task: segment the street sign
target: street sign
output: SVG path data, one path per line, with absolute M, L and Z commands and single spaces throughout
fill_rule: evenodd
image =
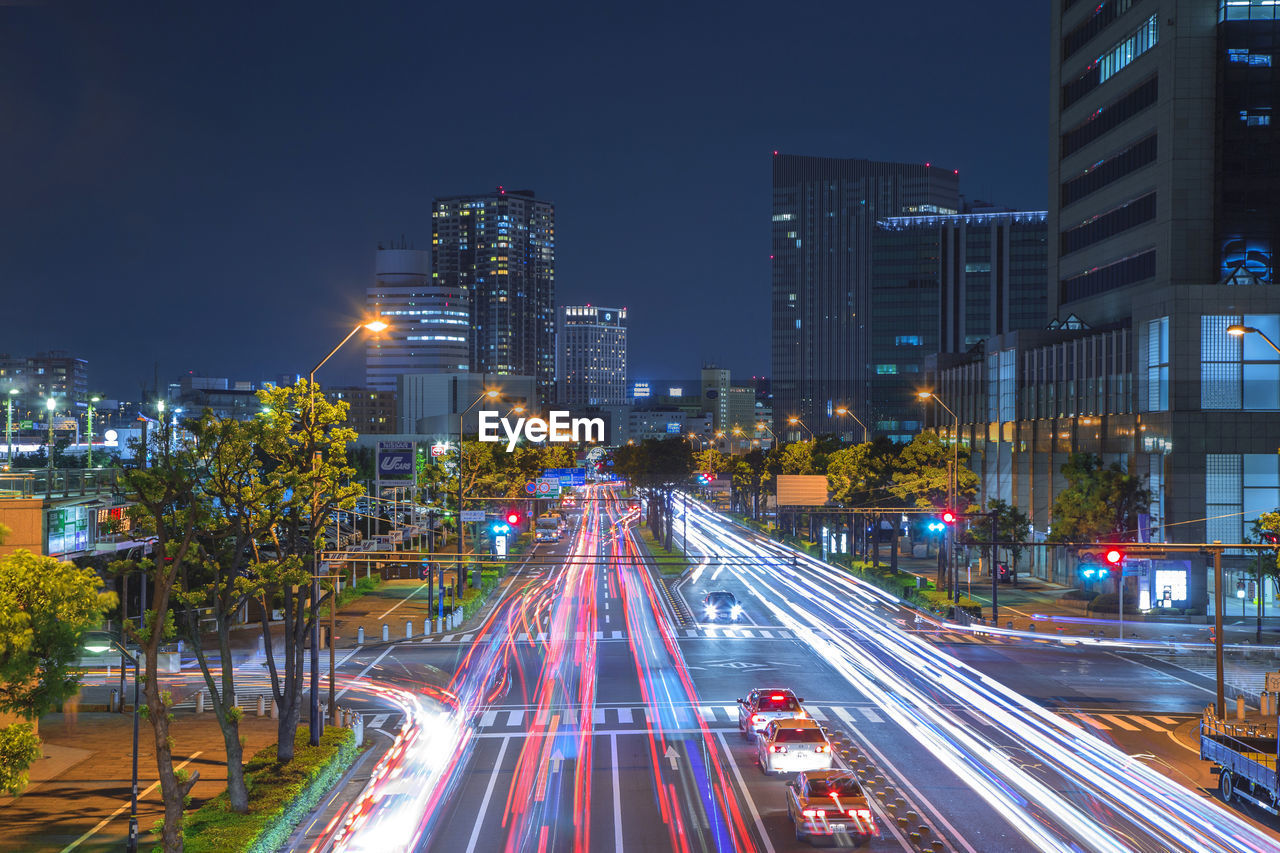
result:
M 546 469 L 543 474 L 543 479 L 558 479 L 560 485 L 566 486 L 585 485 L 585 469 L 581 468 L 562 468 L 558 469 Z
M 559 478 L 552 479 L 544 478 L 539 478 L 537 482 L 536 493 L 540 495 L 545 495 L 550 494 L 554 491 L 558 493 L 560 486 Z
M 432 457 L 439 457 L 448 453 L 451 449 L 451 445 L 447 443 L 437 443 L 432 445 L 431 444 L 430 452 Z
M 531 495 L 536 493 L 537 489 L 537 483 L 532 480 L 526 482 L 525 487 L 525 491 Z
M 388 482 L 403 482 L 412 481 L 415 469 L 414 456 L 414 442 L 379 441 L 377 448 L 377 479 L 379 483 Z
M 485 519 L 485 514 L 484 510 L 463 510 L 460 514 L 462 522 L 483 522 Z

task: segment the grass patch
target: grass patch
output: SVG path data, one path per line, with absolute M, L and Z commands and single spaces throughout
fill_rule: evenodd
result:
M 229 811 L 225 791 L 185 817 L 183 834 L 187 853 L 226 853 L 230 851 L 271 851 L 283 845 L 294 828 L 353 761 L 358 751 L 351 730 L 326 726 L 319 747 L 310 747 L 308 727 L 298 726 L 294 760 L 283 767 L 276 764 L 276 745 L 269 746 L 255 754 L 244 766 L 249 795 L 249 812 L 243 815 Z
M 668 550 L 655 538 L 651 530 L 647 525 L 641 524 L 638 528 L 640 539 L 654 558 L 661 574 L 666 575 L 681 575 L 688 567 L 688 562 L 684 555 L 676 550 Z
M 382 583 L 381 577 L 376 575 L 358 578 L 354 584 L 345 584 L 338 596 L 337 606 L 339 610 L 344 606 L 354 600 L 370 593 Z M 327 616 L 328 612 L 327 603 L 320 611 L 322 616 Z

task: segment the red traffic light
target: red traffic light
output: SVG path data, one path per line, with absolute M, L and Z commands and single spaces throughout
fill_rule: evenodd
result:
M 945 524 L 950 525 L 954 524 L 956 522 L 957 518 L 956 514 L 950 510 L 946 510 L 941 515 L 941 519 Z
M 506 515 L 506 522 L 514 527 L 520 524 L 520 513 L 515 510 L 509 510 Z
M 1112 548 L 1107 550 L 1104 555 L 1105 562 L 1110 565 L 1115 566 L 1120 564 L 1124 558 L 1124 553 L 1117 549 Z

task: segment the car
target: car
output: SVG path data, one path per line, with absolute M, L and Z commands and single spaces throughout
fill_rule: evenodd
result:
M 860 847 L 879 835 L 879 827 L 869 805 L 865 791 L 852 771 L 831 769 L 800 773 L 786 786 L 788 809 L 788 815 L 794 824 L 796 839 L 802 841 L 828 837 L 842 841 L 847 840 Z
M 803 698 L 797 698 L 792 690 L 781 688 L 758 688 L 751 691 L 746 698 L 737 699 L 739 707 L 739 718 L 738 725 L 744 739 L 749 739 L 764 728 L 771 721 L 779 719 L 808 718 L 801 705 Z
M 712 622 L 720 620 L 735 622 L 741 619 L 743 615 L 743 609 L 732 592 L 725 591 L 713 591 L 705 596 L 702 603 L 704 616 L 707 620 Z
M 765 775 L 772 775 L 777 772 L 793 772 L 830 769 L 833 764 L 832 748 L 823 729 L 816 721 L 806 718 L 793 718 L 772 720 L 756 735 L 757 747 L 757 760 Z

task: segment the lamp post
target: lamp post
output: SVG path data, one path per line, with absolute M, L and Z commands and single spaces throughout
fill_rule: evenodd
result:
M 317 371 L 352 338 L 362 329 L 377 333 L 388 328 L 388 324 L 380 320 L 358 323 L 338 345 L 333 348 L 310 372 L 308 382 L 309 404 L 309 425 L 312 448 L 311 519 L 311 534 L 313 546 L 313 567 L 310 602 L 312 619 L 311 650 L 309 741 L 312 746 L 318 746 L 324 723 L 319 712 L 319 626 L 318 616 L 319 598 L 319 553 L 315 546 L 316 536 L 320 534 L 317 518 L 319 511 L 319 492 L 317 486 L 319 463 L 319 449 L 316 443 L 315 426 L 316 387 L 314 378 Z M 336 596 L 330 606 L 330 633 L 329 637 L 330 657 L 329 702 L 330 712 L 336 714 L 334 689 L 335 671 L 333 627 L 336 620 Z
M 13 457 L 12 438 L 13 412 L 13 404 L 14 396 L 19 393 L 19 389 L 15 388 L 10 388 L 8 392 L 7 405 L 6 441 L 7 453 L 7 465 L 6 470 L 11 470 Z
M 758 433 L 762 431 L 767 432 L 773 440 L 772 443 L 776 448 L 778 441 L 776 435 L 766 423 L 762 421 L 757 423 L 754 430 Z
M 841 406 L 834 409 L 835 414 L 839 416 L 847 416 L 852 417 L 857 424 L 862 427 L 863 433 L 863 443 L 868 442 L 868 430 L 865 424 L 846 406 Z
M 93 404 L 100 401 L 100 396 L 94 396 L 90 398 L 88 405 L 86 426 L 87 436 L 87 449 L 86 468 L 92 469 L 93 423 L 94 408 Z
M 1257 334 L 1274 350 L 1280 354 L 1280 347 L 1259 329 L 1255 327 L 1234 324 L 1227 327 L 1227 334 L 1236 337 L 1242 338 L 1245 334 L 1250 333 Z
M 53 418 L 57 405 L 56 399 L 51 394 L 46 400 L 48 435 L 47 444 L 48 458 L 47 462 L 49 482 L 52 484 L 54 464 L 54 431 Z
M 465 459 L 463 443 L 464 433 L 464 417 L 484 399 L 495 400 L 500 397 L 500 388 L 485 389 L 459 416 L 458 473 L 458 525 L 456 545 L 457 563 L 457 579 L 461 579 L 463 569 L 464 523 L 462 519 L 464 496 L 464 465 Z M 444 594 L 442 565 L 438 613 L 442 617 Z
M 787 424 L 794 426 L 799 425 L 808 432 L 810 441 L 814 441 L 814 435 L 811 429 L 797 416 L 790 416 L 787 420 Z
M 954 423 L 954 427 L 952 436 L 953 456 L 950 475 L 948 479 L 948 505 L 953 512 L 957 511 L 955 504 L 958 488 L 958 459 L 959 425 L 958 417 L 954 411 L 932 391 L 920 391 L 917 395 L 923 402 L 931 399 L 943 407 L 946 412 L 952 416 Z M 955 570 L 952 551 L 954 551 L 954 533 L 949 533 L 950 538 L 947 557 L 947 564 L 951 573 L 952 600 L 957 601 L 959 596 L 958 583 L 958 574 Z
M 704 443 L 705 439 L 694 432 L 689 432 L 687 437 L 691 442 L 695 440 L 699 443 L 694 447 L 698 450 L 704 449 Z
M 137 853 L 138 832 L 137 811 L 138 789 L 139 694 L 139 662 L 136 657 L 130 654 L 123 644 L 106 632 L 90 632 L 86 634 L 82 645 L 86 651 L 97 654 L 101 654 L 114 650 L 119 652 L 124 660 L 133 665 L 135 672 L 133 697 L 132 746 L 132 776 L 129 830 L 127 848 L 128 853 Z

